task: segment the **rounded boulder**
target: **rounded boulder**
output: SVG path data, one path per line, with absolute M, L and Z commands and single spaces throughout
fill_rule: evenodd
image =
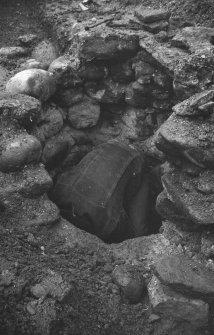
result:
M 21 134 L 14 138 L 6 140 L 3 144 L 0 156 L 0 171 L 5 172 L 15 171 L 23 166 L 34 162 L 38 162 L 40 158 L 42 149 L 41 144 L 34 136 L 26 134 Z
M 28 69 L 18 73 L 7 82 L 6 89 L 7 91 L 13 94 L 18 94 L 16 93 L 25 94 L 34 97 L 42 101 L 46 101 L 55 93 L 56 87 L 56 83 L 54 78 L 52 74 L 44 70 L 40 69 Z

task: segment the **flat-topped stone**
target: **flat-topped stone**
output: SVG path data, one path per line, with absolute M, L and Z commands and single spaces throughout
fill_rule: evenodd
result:
M 197 177 L 193 178 L 191 175 L 191 177 L 186 174 L 182 174 L 177 171 L 175 172 L 166 174 L 162 177 L 162 181 L 164 188 L 167 192 L 167 196 L 175 205 L 186 219 L 198 225 L 214 225 L 214 208 L 213 204 L 214 200 L 214 186 L 213 181 L 214 175 L 213 171 L 205 172 L 202 173 L 199 178 Z
M 104 35 L 91 34 L 82 38 L 80 49 L 80 58 L 87 60 L 111 60 L 125 58 L 130 57 L 136 54 L 139 49 L 139 37 L 135 34 L 114 34 L 111 30 Z
M 148 24 L 142 23 L 140 23 L 140 25 L 144 30 L 154 34 L 158 33 L 158 32 L 167 30 L 169 25 L 168 21 L 160 20 L 162 21 L 158 21 L 151 23 L 146 23 Z
M 150 36 L 146 36 L 140 37 L 140 46 L 143 51 L 144 52 L 141 51 L 143 60 L 151 64 L 154 64 L 165 71 L 165 72 L 173 78 L 175 70 L 176 70 L 178 63 L 179 63 L 189 55 L 184 51 L 178 48 L 171 47 L 171 48 L 161 44 L 156 41 L 152 35 Z
M 214 99 L 214 90 L 206 90 L 192 96 L 188 99 L 187 99 L 176 105 L 172 108 L 176 115 L 184 116 L 201 115 L 205 114 L 207 110 L 203 110 L 203 108 L 199 108 Z M 211 113 L 212 109 L 208 109 L 208 113 L 210 111 Z
M 158 135 L 156 139 L 156 144 L 159 150 L 163 151 L 164 153 L 173 155 L 174 156 L 185 157 L 189 161 L 197 166 L 202 168 L 206 167 L 212 169 L 214 161 L 214 127 L 213 118 L 211 114 L 201 120 L 200 118 L 190 118 L 177 115 L 176 116 L 174 112 L 161 127 L 158 131 Z
M 145 23 L 151 23 L 162 20 L 167 20 L 170 18 L 171 14 L 167 10 L 163 9 L 147 9 L 140 7 L 135 10 L 135 16 L 141 21 Z
M 184 293 L 186 295 L 193 296 L 197 297 L 201 299 L 210 299 L 214 298 L 214 272 L 209 270 L 198 262 L 191 259 L 183 255 L 165 255 L 158 258 L 154 265 L 154 269 L 157 275 L 161 282 L 167 285 L 171 288 L 178 292 Z

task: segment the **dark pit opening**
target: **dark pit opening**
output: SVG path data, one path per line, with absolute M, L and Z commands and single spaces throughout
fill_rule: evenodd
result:
M 108 237 L 101 237 L 93 228 L 93 223 L 89 215 L 79 215 L 73 206 L 60 206 L 54 195 L 54 187 L 50 190 L 49 195 L 50 199 L 58 205 L 62 217 L 69 221 L 77 227 L 90 233 L 96 235 L 103 240 L 107 244 L 124 242 L 125 240 L 142 236 L 146 236 L 159 233 L 160 228 L 162 224 L 162 218 L 156 210 L 156 197 L 161 193 L 162 189 L 160 170 L 160 165 L 155 166 L 155 167 L 147 169 L 143 173 L 146 179 L 146 184 L 136 185 L 136 188 L 130 200 L 129 193 L 125 191 L 123 195 L 123 212 L 115 228 Z M 130 201 L 134 201 L 138 194 L 143 195 L 142 200 L 138 207 L 134 208 L 134 215 L 141 215 L 142 211 L 144 212 L 142 225 L 143 227 L 142 234 L 135 234 L 132 223 L 129 216 Z M 57 176 L 54 180 L 55 185 L 57 181 Z M 48 166 L 49 170 L 52 167 Z

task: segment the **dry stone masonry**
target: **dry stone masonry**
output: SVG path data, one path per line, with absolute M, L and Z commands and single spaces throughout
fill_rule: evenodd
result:
M 94 256 L 100 247 L 102 255 L 112 255 L 114 266 L 98 258 L 91 268 L 98 266 L 103 269 L 111 297 L 121 295 L 122 303 L 117 301 L 116 306 L 126 304 L 135 305 L 141 309 L 141 303 L 147 294 L 149 298 L 147 319 L 154 334 L 170 334 L 211 335 L 213 327 L 214 289 L 214 184 L 213 180 L 214 152 L 214 48 L 213 43 L 214 29 L 194 26 L 174 29 L 170 12 L 163 9 L 155 10 L 141 7 L 130 10 L 108 11 L 107 0 L 105 16 L 102 5 L 95 10 L 82 10 L 75 1 L 70 10 L 65 0 L 59 6 L 56 1 L 46 0 L 40 7 L 41 17 L 50 24 L 58 42 L 59 48 L 48 40 L 39 41 L 37 35 L 31 34 L 20 36 L 15 47 L 0 47 L 0 73 L 6 67 L 6 75 L 1 77 L 0 108 L 0 214 L 1 226 L 10 231 L 15 228 L 26 235 L 29 243 L 36 244 L 41 235 L 64 239 L 61 251 L 92 246 Z M 61 217 L 59 208 L 51 199 L 59 205 L 70 200 L 61 188 L 60 182 L 73 166 L 81 167 L 93 153 L 106 146 L 113 147 L 111 140 L 117 140 L 122 147 L 132 148 L 134 153 L 144 153 L 148 168 L 162 163 L 162 191 L 157 197 L 156 208 L 165 221 L 159 234 L 125 241 L 116 245 L 106 245 L 97 238 L 78 229 Z M 44 335 L 52 334 L 50 324 L 58 318 L 56 305 L 71 304 L 72 283 L 56 272 L 47 268 L 39 283 L 34 283 L 30 289 L 31 298 L 25 307 L 30 319 Z M 102 220 L 93 217 L 94 209 L 89 208 L 90 216 L 97 226 L 95 232 L 99 237 L 110 236 L 114 222 L 102 232 L 99 226 Z M 120 207 L 114 217 L 123 215 L 122 200 L 115 191 L 115 198 Z M 109 163 L 105 156 L 99 166 L 90 167 L 99 174 L 101 168 Z M 11 59 L 17 62 L 9 74 L 6 62 Z M 10 279 L 2 275 L 2 281 L 13 283 L 15 276 L 12 272 Z M 73 194 L 78 191 L 73 187 L 71 197 L 80 205 Z M 45 255 L 45 249 L 43 245 L 41 254 Z M 100 195 L 104 190 L 100 187 Z

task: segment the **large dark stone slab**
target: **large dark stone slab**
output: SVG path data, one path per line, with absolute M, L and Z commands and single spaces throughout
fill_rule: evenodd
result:
M 108 238 L 119 224 L 124 212 L 123 208 L 124 198 L 126 194 L 126 201 L 130 200 L 136 192 L 140 184 L 143 160 L 140 154 L 130 146 L 116 141 L 112 141 L 98 146 L 83 158 L 79 164 L 75 168 L 60 175 L 56 183 L 53 193 L 53 197 L 55 201 L 64 212 L 67 214 L 73 223 L 76 215 L 76 223 L 79 227 L 94 233 L 102 238 Z M 125 224 L 125 220 L 121 220 L 122 225 Z
M 127 35 L 113 34 L 111 31 L 111 34 L 102 35 L 96 36 L 98 35 L 89 35 L 82 41 L 80 49 L 80 57 L 87 60 L 111 60 L 129 57 L 137 53 L 139 49 L 139 37 L 136 35 Z

